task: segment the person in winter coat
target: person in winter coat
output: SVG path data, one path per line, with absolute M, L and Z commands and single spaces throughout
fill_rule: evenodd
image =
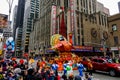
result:
M 85 73 L 85 80 L 92 80 L 92 77 L 88 74 L 90 73 Z
M 93 76 L 92 75 L 93 71 L 93 66 L 91 60 L 88 60 L 88 67 L 89 75 Z
M 52 65 L 52 69 L 54 72 L 56 77 L 58 74 L 58 70 L 57 72 L 58 68 L 58 65 L 55 61 Z
M 83 72 L 84 68 L 83 64 L 79 61 L 77 65 L 79 73 L 79 76 L 82 77 L 83 77 Z
M 67 75 L 67 69 L 68 61 L 65 61 L 65 63 L 63 65 L 64 72 L 63 75 Z

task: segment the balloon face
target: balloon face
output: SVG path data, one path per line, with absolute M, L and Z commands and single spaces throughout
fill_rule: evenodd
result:
M 13 37 L 9 37 L 6 41 L 7 50 L 11 50 L 14 51 L 14 42 Z
M 52 47 L 59 43 L 59 42 L 64 40 L 65 42 L 66 40 L 64 36 L 63 38 L 63 36 L 59 34 L 56 34 L 52 36 L 51 39 L 51 45 Z
M 60 41 L 64 41 L 64 37 L 62 36 L 60 36 L 59 39 Z
M 71 51 L 72 47 L 72 44 L 65 39 L 62 35 L 56 34 L 52 36 L 51 39 L 51 44 L 52 48 L 57 50 L 60 51 Z
M 8 40 L 10 42 L 14 41 L 13 40 L 13 37 L 9 37 Z

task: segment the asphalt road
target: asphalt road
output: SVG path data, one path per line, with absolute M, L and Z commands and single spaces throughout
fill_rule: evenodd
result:
M 93 73 L 93 80 L 120 80 L 120 76 L 118 77 L 112 77 L 105 73 L 98 72 L 94 72 L 96 73 Z M 78 71 L 74 71 L 74 74 L 77 75 L 78 75 Z

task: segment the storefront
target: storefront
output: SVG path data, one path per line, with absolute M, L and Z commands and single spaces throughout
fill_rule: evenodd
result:
M 97 47 L 85 46 L 74 46 L 74 49 L 71 50 L 72 52 L 79 56 L 103 56 L 103 49 L 101 47 Z
M 111 47 L 111 50 L 113 57 L 118 56 L 120 57 L 120 47 Z
M 98 47 L 86 46 L 74 46 L 73 49 L 72 48 L 70 52 L 79 56 L 103 56 L 104 55 L 103 48 L 102 47 Z M 56 56 L 60 53 L 50 48 L 47 50 L 47 54 L 45 55 L 56 55 Z

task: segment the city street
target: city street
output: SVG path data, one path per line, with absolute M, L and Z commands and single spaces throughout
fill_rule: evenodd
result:
M 78 77 L 83 76 L 82 80 L 90 80 L 85 78 L 93 77 L 93 80 L 120 80 L 120 4 L 120 0 L 1 0 L 0 7 L 0 80 L 4 80 L 4 75 L 5 73 L 5 78 L 9 78 L 6 80 L 45 80 L 57 78 L 57 77 L 62 78 L 65 76 L 67 78 L 65 80 L 69 77 L 70 80 L 70 76 Z M 90 75 L 93 69 L 94 72 L 92 77 L 84 71 L 90 71 Z M 82 69 L 84 72 L 82 75 Z M 118 75 L 119 73 L 119 76 L 115 76 Z M 57 79 L 60 80 L 62 79 Z
M 112 77 L 105 73 L 104 73 L 97 72 L 93 73 L 93 76 L 94 80 L 120 80 L 120 77 Z M 78 71 L 74 71 L 74 74 L 77 75 L 78 75 Z

